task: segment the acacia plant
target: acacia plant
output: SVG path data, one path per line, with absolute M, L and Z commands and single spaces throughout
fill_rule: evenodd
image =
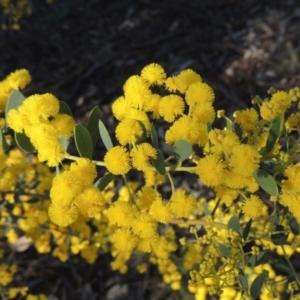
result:
M 215 92 L 195 71 L 188 69 L 175 76 L 168 77 L 160 65 L 153 63 L 143 68 L 140 75 L 131 76 L 123 85 L 124 94 L 113 102 L 112 111 L 117 123 L 114 133 L 118 142 L 114 144 L 101 118 L 101 107 L 96 107 L 91 111 L 86 125 L 76 124 L 68 105 L 49 93 L 25 97 L 20 91 L 32 80 L 27 70 L 17 70 L 0 83 L 0 110 L 2 114 L 0 137 L 0 234 L 13 244 L 23 234 L 30 240 L 39 253 L 50 253 L 65 263 L 72 255 L 79 255 L 92 265 L 100 253 L 112 253 L 111 269 L 124 273 L 135 267 L 141 273 L 146 272 L 150 264 L 155 264 L 164 281 L 175 291 L 187 290 L 195 295 L 195 299 L 206 299 L 207 295 L 218 295 L 222 299 L 278 299 L 282 293 L 288 293 L 291 299 L 300 299 L 298 293 L 300 280 L 293 264 L 293 258 L 300 250 L 299 226 L 300 216 L 300 187 L 299 140 L 300 120 L 299 105 L 300 89 L 296 87 L 287 92 L 270 88 L 268 98 L 253 97 L 253 107 L 235 112 L 232 118 L 226 117 L 224 111 L 214 111 Z M 4 299 L 12 299 L 18 295 L 33 297 L 26 286 L 15 288 L 13 279 L 18 270 L 13 258 L 6 260 L 9 254 L 1 250 L 0 271 L 0 293 Z M 201 183 L 214 191 L 214 198 L 197 197 L 195 191 L 188 191 L 175 184 L 176 172 L 195 174 Z M 93 160 L 95 148 L 100 139 L 106 150 L 102 160 Z M 69 145 L 74 139 L 78 156 L 68 153 Z M 160 150 L 168 145 L 172 153 L 168 156 Z M 168 185 L 171 191 L 169 196 L 163 188 Z M 128 262 L 133 257 L 138 257 L 136 264 Z M 158 138 L 158 127 L 165 139 Z M 134 174 L 138 174 L 135 181 L 129 180 Z

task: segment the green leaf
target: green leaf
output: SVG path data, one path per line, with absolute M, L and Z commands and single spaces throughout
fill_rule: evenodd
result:
M 59 166 L 56 166 L 55 172 L 57 176 L 58 175 L 61 173 L 60 170 Z
M 93 152 L 93 148 L 92 139 L 88 130 L 84 126 L 80 124 L 76 124 L 74 130 L 74 137 L 77 150 L 81 157 L 92 159 Z
M 252 268 L 256 267 L 257 266 L 266 262 L 267 260 L 267 255 L 265 251 L 260 252 L 258 255 L 252 255 L 247 262 L 247 265 L 251 267 Z
M 228 229 L 231 229 L 236 232 L 240 233 L 241 229 L 240 230 L 240 225 L 238 217 L 234 216 L 232 217 L 231 218 L 228 223 Z
M 158 142 L 157 133 L 155 128 L 153 124 L 151 124 L 151 138 L 153 147 L 158 150 Z
M 274 259 L 269 261 L 271 265 L 282 271 L 288 273 L 286 274 L 291 274 L 292 272 L 291 268 L 284 262 L 279 259 Z
M 208 134 L 212 129 L 212 124 L 210 122 L 206 122 L 206 130 Z
M 60 138 L 60 143 L 65 150 L 67 150 L 68 147 L 70 143 L 70 140 L 65 138 Z
M 227 258 L 229 257 L 231 253 L 229 249 L 223 244 L 219 244 L 219 248 L 221 253 L 223 256 L 223 257 Z
M 283 116 L 277 116 L 272 123 L 269 130 L 269 134 L 266 143 L 266 151 L 267 153 L 271 152 L 274 147 L 278 141 L 280 137 L 280 136 L 283 126 L 284 119 Z
M 275 180 L 270 174 L 263 170 L 259 169 L 255 171 L 253 175 L 255 179 L 261 188 L 266 192 L 272 196 L 278 196 L 279 192 L 278 191 L 278 187 Z
M 99 120 L 98 125 L 101 138 L 107 150 L 109 150 L 114 147 L 113 146 L 110 136 L 104 124 L 101 120 Z
M 174 143 L 173 147 L 172 147 L 177 161 L 180 162 L 184 161 L 184 160 L 189 158 L 193 151 L 192 145 L 187 141 L 183 139 L 181 139 Z
M 295 235 L 299 235 L 299 224 L 295 218 L 294 217 L 290 217 L 289 220 L 289 225 L 293 234 Z
M 23 94 L 17 90 L 13 90 L 10 95 L 8 101 L 5 112 L 5 118 L 7 119 L 8 112 L 12 109 L 15 109 L 20 106 L 23 102 L 25 98 Z
M 242 269 L 239 269 L 239 275 L 238 273 L 239 280 L 241 284 L 244 289 L 248 289 L 248 282 L 247 278 L 244 273 Z
M 87 128 L 91 136 L 93 144 L 93 147 L 94 149 L 100 137 L 99 133 L 98 124 L 101 114 L 100 110 L 98 106 L 95 106 L 90 113 L 87 124 Z
M 250 290 L 250 295 L 251 295 L 253 299 L 255 299 L 259 296 L 263 285 L 266 277 L 266 273 L 264 272 L 260 274 L 255 278 L 255 279 L 252 284 Z
M 30 141 L 30 139 L 23 133 L 17 133 L 15 132 L 14 136 L 17 144 L 23 151 L 28 152 L 33 152 L 36 150 Z
M 278 225 L 279 221 L 279 213 L 277 209 L 276 209 L 272 217 L 271 216 L 271 221 L 274 225 Z
M 157 151 L 157 155 L 156 159 L 151 159 L 153 165 L 159 174 L 160 173 L 161 175 L 165 175 L 166 173 L 166 169 L 163 155 L 161 153 L 158 149 Z
M 95 183 L 94 185 L 98 187 L 100 191 L 103 191 L 108 184 L 113 180 L 115 179 L 116 175 L 109 173 L 106 174 Z
M 71 110 L 66 102 L 62 101 L 59 101 L 59 114 L 66 114 L 72 116 L 72 114 Z
M 234 132 L 233 127 L 233 126 L 232 122 L 229 118 L 225 117 L 226 121 L 226 127 L 228 131 Z
M 210 210 L 209 210 L 207 201 L 205 199 L 202 204 L 204 209 L 205 216 L 207 216 L 211 214 Z
M 271 237 L 272 242 L 276 245 L 284 245 L 288 237 L 285 233 L 284 230 L 284 226 L 277 224 L 275 229 L 275 233 L 272 234 Z
M 135 143 L 139 144 L 145 142 L 146 142 L 147 138 L 147 131 L 145 125 L 139 120 L 136 121 L 138 122 L 142 129 L 142 134 L 141 136 L 137 136 L 137 142 Z
M 9 146 L 7 142 L 4 134 L 2 130 L 0 130 L 0 143 L 4 152 L 5 152 L 9 150 Z
M 250 231 L 252 223 L 252 219 L 250 219 L 247 223 L 244 229 L 243 233 L 242 237 L 243 236 L 244 241 L 246 241 Z

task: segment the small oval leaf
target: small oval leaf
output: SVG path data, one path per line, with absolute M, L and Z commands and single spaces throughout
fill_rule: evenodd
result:
M 250 295 L 251 295 L 253 299 L 255 299 L 259 296 L 263 285 L 266 277 L 266 273 L 264 272 L 260 274 L 255 278 L 255 279 L 252 284 L 250 290 Z
M 157 151 L 157 155 L 156 159 L 151 159 L 153 165 L 158 172 L 159 173 L 162 175 L 165 175 L 166 173 L 166 169 L 163 155 L 161 153 L 158 149 Z
M 91 137 L 89 132 L 84 126 L 80 124 L 76 124 L 74 130 L 74 137 L 77 150 L 81 157 L 92 159 L 93 151 L 93 146 Z
M 59 101 L 59 106 L 60 106 L 59 110 L 59 114 L 66 114 L 72 116 L 72 113 L 70 108 L 67 103 L 63 101 Z
M 265 251 L 260 252 L 258 255 L 252 255 L 247 262 L 247 265 L 251 267 L 252 268 L 256 267 L 257 266 L 266 262 L 267 260 L 267 255 Z
M 272 123 L 269 130 L 269 134 L 266 143 L 266 151 L 267 153 L 271 152 L 274 147 L 278 141 L 280 137 L 280 136 L 283 126 L 284 119 L 283 116 L 277 116 Z
M 91 136 L 93 144 L 93 147 L 95 147 L 97 143 L 99 138 L 100 138 L 98 126 L 98 123 L 100 119 L 101 114 L 100 110 L 98 106 L 95 106 L 92 110 L 89 116 L 87 124 L 87 128 Z
M 291 274 L 293 271 L 287 264 L 279 259 L 273 259 L 269 261 L 271 265 L 280 270 L 283 271 L 288 274 Z
M 137 121 L 142 129 L 142 134 L 141 136 L 137 136 L 137 140 L 136 144 L 140 144 L 141 143 L 146 142 L 147 138 L 147 131 L 145 125 L 139 120 L 137 120 Z
M 291 230 L 294 235 L 299 235 L 299 224 L 297 220 L 294 217 L 290 217 L 289 220 L 289 225 Z
M 33 152 L 36 150 L 30 141 L 30 139 L 23 133 L 17 133 L 15 132 L 14 136 L 17 144 L 23 151 L 28 152 Z
M 261 188 L 266 192 L 272 196 L 278 196 L 279 192 L 278 191 L 278 187 L 275 180 L 270 174 L 263 170 L 259 169 L 255 171 L 253 175 L 255 179 Z
M 248 289 L 248 284 L 247 275 L 246 277 L 242 269 L 239 269 L 239 275 L 238 273 L 239 280 L 241 284 L 244 289 Z
M 172 147 L 177 161 L 180 162 L 184 161 L 184 160 L 189 158 L 193 151 L 192 145 L 187 141 L 183 139 L 182 139 L 180 140 L 179 140 L 175 143 L 174 143 L 173 147 Z
M 219 247 L 220 251 L 224 258 L 228 258 L 229 257 L 231 252 L 230 251 L 224 244 L 219 244 Z
M 20 106 L 23 102 L 25 98 L 23 94 L 19 91 L 17 90 L 13 90 L 10 95 L 8 101 L 5 111 L 5 118 L 7 119 L 8 112 L 12 109 L 15 109 Z
M 4 152 L 5 152 L 9 150 L 9 146 L 7 142 L 4 134 L 2 130 L 0 130 L 0 143 Z
M 252 219 L 250 219 L 247 223 L 244 229 L 243 233 L 242 237 L 243 236 L 244 241 L 246 241 L 250 231 L 252 222 Z
M 97 181 L 94 185 L 98 187 L 100 191 L 103 191 L 108 184 L 113 180 L 115 179 L 116 175 L 109 173 L 106 174 L 98 180 Z
M 155 128 L 153 124 L 151 124 L 151 138 L 153 147 L 158 150 L 158 142 L 157 133 Z
M 113 146 L 110 136 L 104 124 L 101 120 L 99 120 L 98 125 L 99 130 L 101 138 L 107 150 L 109 150 L 114 147 Z
M 228 229 L 231 229 L 236 232 L 240 233 L 241 229 L 240 228 L 239 218 L 235 216 L 231 217 L 231 218 L 228 223 Z

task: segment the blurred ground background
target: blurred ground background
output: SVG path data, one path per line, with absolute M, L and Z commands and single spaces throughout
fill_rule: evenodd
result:
M 257 94 L 263 97 L 271 86 L 286 90 L 300 84 L 299 68 L 300 40 L 300 2 L 296 0 L 201 0 L 134 0 L 120 1 L 98 0 L 54 0 L 50 5 L 42 0 L 32 0 L 32 14 L 21 19 L 19 31 L 0 31 L 0 80 L 15 69 L 24 68 L 29 70 L 33 78 L 31 85 L 25 90 L 25 94 L 52 92 L 61 100 L 68 102 L 77 119 L 84 118 L 93 106 L 98 105 L 104 111 L 109 112 L 109 106 L 113 100 L 122 94 L 122 86 L 129 75 L 138 74 L 145 65 L 154 62 L 160 63 L 169 75 L 176 74 L 185 68 L 191 68 L 200 73 L 204 80 L 212 86 L 216 93 L 216 109 L 225 109 L 229 116 L 237 109 L 249 107 L 251 98 Z M 31 250 L 20 255 L 28 281 L 37 292 L 59 295 L 59 299 L 108 299 L 108 290 L 122 283 L 124 298 L 118 292 L 113 299 L 185 299 L 165 290 L 160 279 L 151 277 L 151 272 L 141 276 L 131 273 L 123 278 L 109 271 L 109 261 L 100 257 L 95 265 L 91 266 L 75 260 L 64 264 L 51 260 L 46 255 L 36 260 L 35 251 Z

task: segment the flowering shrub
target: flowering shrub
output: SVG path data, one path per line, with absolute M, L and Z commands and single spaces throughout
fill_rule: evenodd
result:
M 156 265 L 164 281 L 175 291 L 183 288 L 184 278 L 188 277 L 188 290 L 195 295 L 195 299 L 206 299 L 207 295 L 217 295 L 224 299 L 278 299 L 283 292 L 290 293 L 290 299 L 300 299 L 298 293 L 300 281 L 290 258 L 296 252 L 300 252 L 299 224 L 300 220 L 300 187 L 299 142 L 300 116 L 298 104 L 300 89 L 296 87 L 288 92 L 269 89 L 269 98 L 263 99 L 257 96 L 252 99 L 253 108 L 236 111 L 233 120 L 225 116 L 224 111 L 215 111 L 213 104 L 215 96 L 211 87 L 203 81 L 200 75 L 190 69 L 182 71 L 179 75 L 168 77 L 160 65 L 154 63 L 145 67 L 139 75 L 131 76 L 123 86 L 124 94 L 112 104 L 112 111 L 118 123 L 114 133 L 118 143 L 114 145 L 104 124 L 100 119 L 100 110 L 96 106 L 91 112 L 86 126 L 76 123 L 68 106 L 51 94 L 33 95 L 25 98 L 19 90 L 31 81 L 27 70 L 19 70 L 9 75 L 0 85 L 1 136 L 0 171 L 1 210 L 0 233 L 11 243 L 16 242 L 21 232 L 30 240 L 39 253 L 50 253 L 63 262 L 78 254 L 91 265 L 100 253 L 112 253 L 111 269 L 124 273 L 128 272 L 130 257 L 141 257 L 136 267 L 139 272 L 144 273 L 151 263 Z M 19 294 L 33 300 L 26 286 L 19 288 L 13 287 L 13 278 L 17 268 L 12 259 L 9 263 L 1 263 L 0 268 L 0 293 L 11 300 Z M 213 199 L 197 198 L 194 193 L 174 185 L 175 172 L 187 172 L 199 177 L 199 181 L 214 191 Z M 163 123 L 165 142 L 173 152 L 168 158 L 161 151 L 163 141 L 159 141 L 156 126 Z M 107 151 L 101 162 L 93 160 L 94 149 L 100 137 Z M 79 157 L 68 154 L 68 145 L 73 138 Z M 133 170 L 139 171 L 144 177 L 133 182 L 128 179 Z M 224 128 L 214 127 L 216 117 L 224 120 Z M 169 196 L 162 187 L 167 184 L 172 188 Z M 106 174 L 99 178 L 100 168 L 106 169 Z M 121 178 L 124 185 L 114 185 Z M 3 262 L 8 254 L 2 251 Z

